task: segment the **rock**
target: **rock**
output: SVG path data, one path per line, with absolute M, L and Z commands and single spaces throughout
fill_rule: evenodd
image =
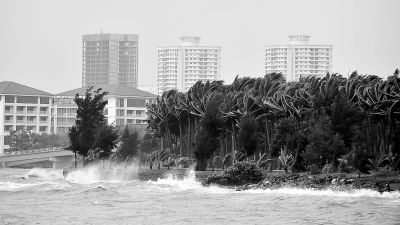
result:
M 350 184 L 354 182 L 354 179 L 347 179 L 343 182 L 346 184 Z

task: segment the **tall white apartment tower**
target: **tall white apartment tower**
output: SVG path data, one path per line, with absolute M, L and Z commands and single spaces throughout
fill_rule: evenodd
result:
M 82 86 L 91 86 L 113 84 L 128 86 L 137 88 L 138 84 L 138 35 L 134 34 L 119 34 L 101 33 L 99 34 L 93 34 L 83 35 L 82 40 Z
M 332 73 L 332 45 L 310 45 L 309 43 L 310 36 L 306 35 L 291 35 L 289 38 L 289 45 L 274 45 L 265 47 L 265 74 L 274 73 L 282 73 L 285 77 L 287 81 L 297 81 L 300 77 L 309 76 L 323 77 L 328 73 Z
M 165 91 L 172 89 L 176 89 L 184 92 L 188 91 L 193 84 L 198 81 L 210 81 L 219 80 L 221 75 L 220 72 L 221 67 L 220 62 L 220 56 L 221 48 L 216 46 L 199 46 L 200 37 L 192 36 L 184 36 L 180 38 L 181 42 L 179 46 L 158 47 L 157 93 L 160 95 Z

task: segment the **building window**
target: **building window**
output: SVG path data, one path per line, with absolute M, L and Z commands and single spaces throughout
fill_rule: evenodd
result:
M 120 117 L 124 117 L 125 115 L 125 110 L 121 109 L 117 109 L 117 116 Z
M 117 107 L 124 107 L 124 99 L 118 98 L 117 101 Z
M 5 98 L 5 102 L 8 103 L 15 103 L 15 96 L 7 96 L 6 94 Z
M 116 119 L 116 126 L 123 126 L 124 124 L 124 119 Z
M 30 96 L 17 96 L 17 103 L 21 103 L 36 104 L 38 103 L 38 97 Z
M 48 97 L 40 97 L 40 104 L 49 104 L 50 98 Z
M 39 128 L 39 132 L 46 132 L 47 130 L 47 126 L 40 126 Z
M 127 99 L 127 106 L 130 107 L 144 107 L 146 106 L 145 99 Z

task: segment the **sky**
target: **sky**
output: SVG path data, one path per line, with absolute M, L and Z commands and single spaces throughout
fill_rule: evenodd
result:
M 142 0 L 114 0 L 110 1 L 98 0 L 68 0 L 64 1 L 52 0 L 0 0 L 0 81 L 13 81 L 55 94 L 64 91 L 80 87 L 82 82 L 82 35 L 96 33 L 123 33 L 139 35 L 139 86 L 156 83 L 157 55 L 157 47 L 179 45 L 179 37 L 186 35 L 196 35 L 201 37 L 201 45 L 221 46 L 221 59 L 222 79 L 229 84 L 236 75 L 255 77 L 264 76 L 264 45 L 288 44 L 288 34 L 304 34 L 311 35 L 310 44 L 326 44 L 333 45 L 333 71 L 345 75 L 356 69 L 360 74 L 371 74 L 386 77 L 400 67 L 400 0 L 245 0 Z

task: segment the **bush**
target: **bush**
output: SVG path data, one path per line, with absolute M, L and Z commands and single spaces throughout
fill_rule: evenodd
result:
M 247 162 L 237 162 L 232 166 L 228 167 L 222 174 L 218 175 L 213 175 L 207 178 L 205 184 L 213 184 L 211 183 L 222 185 L 239 185 L 252 184 L 257 183 L 263 180 L 263 175 L 261 170 L 255 163 Z
M 311 165 L 310 166 L 310 173 L 311 175 L 315 175 L 320 174 L 320 171 L 318 167 L 316 166 L 318 165 L 313 164 Z
M 340 173 L 350 173 L 351 171 L 351 170 L 348 165 L 347 161 L 343 160 L 340 160 L 338 169 Z
M 328 163 L 326 164 L 325 164 L 321 171 L 323 174 L 327 174 L 334 173 L 335 171 L 335 167 L 333 163 Z

